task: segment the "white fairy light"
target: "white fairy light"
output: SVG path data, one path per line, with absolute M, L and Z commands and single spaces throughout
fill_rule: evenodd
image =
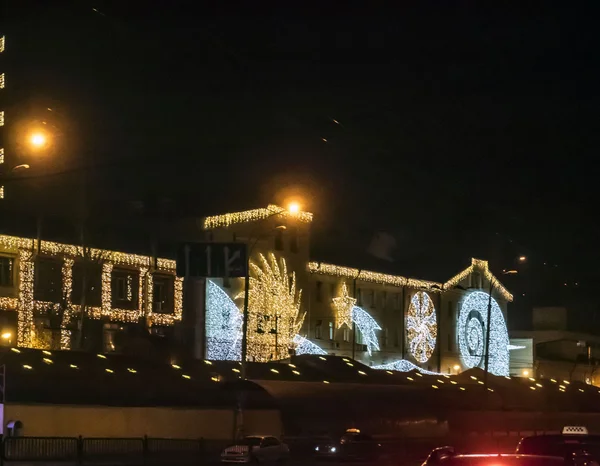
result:
M 484 367 L 485 351 L 485 343 L 487 328 L 487 311 L 490 295 L 484 292 L 477 291 L 469 294 L 461 303 L 457 325 L 458 342 L 463 364 L 466 368 Z M 489 372 L 495 375 L 504 376 L 509 375 L 509 341 L 507 329 L 503 314 L 496 300 L 492 298 L 489 353 Z
M 409 372 L 415 370 L 423 374 L 428 375 L 443 375 L 443 374 L 436 372 L 429 371 L 422 368 L 407 360 L 402 359 L 393 362 L 381 365 L 374 366 L 370 367 L 373 369 L 380 370 L 404 372 Z
M 208 360 L 241 360 L 241 350 L 243 315 L 233 301 L 224 290 L 211 280 L 207 280 L 206 297 L 206 334 L 207 356 Z
M 367 347 L 368 354 L 371 355 L 373 350 L 380 350 L 378 339 L 375 332 L 382 329 L 370 314 L 360 307 L 354 306 L 352 310 L 352 321 L 355 323 L 363 338 L 364 343 Z
M 319 355 L 327 355 L 328 353 L 317 345 L 312 342 L 304 337 L 299 335 L 296 335 L 293 340 L 296 355 L 308 354 Z
M 437 336 L 437 321 L 435 308 L 433 302 L 427 293 L 419 291 L 413 296 L 410 303 L 406 320 L 406 325 L 408 337 L 409 351 L 418 363 L 425 363 L 430 359 L 436 346 Z

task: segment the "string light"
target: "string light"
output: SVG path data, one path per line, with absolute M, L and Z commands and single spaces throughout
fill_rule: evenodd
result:
M 25 347 L 31 347 L 33 340 L 34 325 L 33 298 L 34 266 L 33 257 L 33 251 L 25 249 L 19 249 L 19 296 L 17 322 L 17 338 L 18 346 Z
M 410 372 L 414 370 L 418 371 L 417 375 L 425 374 L 428 375 L 443 375 L 443 374 L 426 370 L 422 368 L 407 360 L 402 359 L 389 363 L 370 367 L 373 369 L 380 370 L 403 372 Z
M 471 266 L 470 266 L 459 273 L 443 284 L 443 289 L 447 290 L 452 288 L 468 277 L 472 273 L 476 270 L 479 270 L 483 272 L 486 279 L 491 282 L 498 293 L 507 301 L 512 302 L 513 296 L 499 281 L 491 272 L 487 261 L 473 258 Z
M 284 217 L 292 217 L 304 223 L 312 223 L 313 213 L 301 211 L 293 213 L 287 209 L 274 205 L 269 205 L 265 208 L 262 208 L 213 216 L 205 217 L 203 224 L 203 229 L 206 230 L 223 227 L 227 227 L 234 224 L 252 222 L 266 219 L 276 215 Z
M 437 321 L 435 308 L 433 302 L 427 293 L 421 292 L 417 292 L 412 298 L 408 309 L 407 320 L 407 330 L 409 346 L 409 351 L 419 363 L 426 363 L 431 357 L 436 346 L 437 336 Z
M 345 282 L 342 282 L 339 292 L 339 296 L 332 299 L 332 306 L 334 310 L 337 328 L 341 328 L 344 324 L 351 328 L 352 318 L 352 312 L 353 308 L 356 303 L 356 299 L 349 296 L 347 287 Z
M 361 334 L 364 342 L 367 347 L 367 351 L 370 356 L 373 351 L 379 351 L 379 341 L 375 332 L 382 329 L 374 318 L 366 311 L 362 307 L 354 306 L 352 309 L 352 322 L 355 323 L 358 330 Z
M 304 315 L 300 313 L 301 299 L 301 290 L 296 290 L 296 280 L 295 273 L 288 274 L 286 262 L 283 257 L 278 261 L 274 254 L 270 253 L 267 259 L 263 254 L 259 254 L 259 265 L 250 261 L 251 274 L 249 286 L 247 342 L 247 351 L 250 359 L 257 362 L 284 359 L 289 356 L 289 350 L 293 348 L 293 340 L 303 323 Z M 234 298 L 239 299 L 244 297 L 243 291 Z
M 442 284 L 440 283 L 391 275 L 375 272 L 367 271 L 325 263 L 317 262 L 308 262 L 307 269 L 309 273 L 314 274 L 326 275 L 349 279 L 382 284 L 392 285 L 398 287 L 406 286 L 419 289 L 424 288 L 431 292 L 440 292 L 442 289 Z
M 485 343 L 485 338 L 487 326 L 487 309 L 490 297 L 488 293 L 477 291 L 469 293 L 461 304 L 457 326 L 458 338 L 461 357 L 463 363 L 467 368 L 482 367 L 484 363 Z M 502 376 L 509 375 L 509 339 L 505 320 L 501 310 L 496 300 L 492 298 L 489 353 L 489 372 L 495 375 Z
M 74 260 L 70 258 L 65 258 L 62 267 L 62 290 L 65 307 L 63 311 L 60 334 L 60 346 L 61 350 L 68 350 L 71 346 L 71 331 L 67 329 L 68 325 L 71 321 L 72 317 L 72 304 L 71 300 L 72 282 L 72 273 Z
M 321 355 L 327 355 L 328 353 L 317 345 L 312 342 L 304 337 L 299 335 L 295 335 L 293 342 L 295 349 L 295 354 L 298 355 L 306 354 Z
M 223 289 L 221 289 L 213 280 L 207 280 L 206 297 L 206 318 L 205 316 L 206 334 L 207 356 L 210 360 L 241 360 L 241 348 L 243 316 L 236 305 Z

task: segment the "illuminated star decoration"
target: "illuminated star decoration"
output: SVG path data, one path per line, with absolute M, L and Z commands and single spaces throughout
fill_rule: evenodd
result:
M 352 321 L 355 323 L 363 338 L 363 342 L 367 347 L 368 354 L 371 355 L 373 350 L 380 350 L 378 339 L 375 332 L 382 329 L 370 314 L 360 307 L 354 306 L 352 310 Z
M 412 298 L 409 306 L 407 318 L 407 328 L 409 347 L 410 352 L 418 363 L 425 363 L 430 359 L 436 346 L 437 332 L 437 321 L 435 308 L 431 299 L 427 293 L 419 291 Z
M 346 284 L 343 281 L 340 290 L 340 295 L 337 297 L 332 299 L 332 306 L 335 312 L 335 315 L 337 328 L 341 328 L 345 323 L 348 327 L 352 327 L 352 316 L 353 308 L 356 303 L 356 299 L 349 296 Z
M 243 315 L 227 293 L 211 280 L 208 280 L 206 294 L 206 333 L 207 359 L 212 360 L 241 360 L 241 348 Z
M 277 259 L 271 252 L 266 259 L 265 255 L 259 254 L 260 265 L 250 262 L 251 273 L 248 306 L 248 323 L 247 336 L 248 356 L 252 361 L 261 362 L 284 359 L 289 357 L 289 350 L 294 348 L 293 339 L 301 328 L 304 318 L 300 311 L 301 303 L 301 290 L 296 290 L 296 279 L 294 273 L 288 274 L 286 262 L 284 258 Z M 243 292 L 233 299 L 244 298 Z
M 459 346 L 462 361 L 467 368 L 484 367 L 485 351 L 485 343 L 487 323 L 487 310 L 490 297 L 488 293 L 477 291 L 471 293 L 465 298 L 460 307 L 457 329 Z M 510 357 L 509 353 L 510 345 L 505 319 L 496 300 L 492 298 L 489 353 L 489 370 L 493 375 L 508 376 Z

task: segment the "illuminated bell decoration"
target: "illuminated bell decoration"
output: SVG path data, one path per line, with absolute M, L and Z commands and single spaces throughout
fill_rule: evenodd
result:
M 423 292 L 417 292 L 412 298 L 408 310 L 406 321 L 407 334 L 410 352 L 417 362 L 422 363 L 426 363 L 431 357 L 436 346 L 437 334 L 437 321 L 435 308 L 433 302 L 427 293 Z

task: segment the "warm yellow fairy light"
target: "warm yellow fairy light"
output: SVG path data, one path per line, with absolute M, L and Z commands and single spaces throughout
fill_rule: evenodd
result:
M 260 362 L 289 358 L 289 351 L 293 346 L 293 340 L 299 331 L 305 316 L 300 312 L 301 300 L 301 290 L 296 290 L 296 281 L 295 274 L 288 275 L 286 261 L 282 258 L 278 261 L 275 255 L 271 253 L 268 258 L 261 254 L 259 256 L 259 265 L 251 261 L 250 266 L 251 271 L 248 307 L 248 329 L 247 352 L 249 360 Z M 241 292 L 235 299 L 243 299 L 245 293 Z
M 468 267 L 443 284 L 443 289 L 447 290 L 452 288 L 470 275 L 473 271 L 478 270 L 482 271 L 487 280 L 493 283 L 493 286 L 500 295 L 507 301 L 512 302 L 513 296 L 499 281 L 491 272 L 489 269 L 489 265 L 487 261 L 473 258 L 471 266 Z
M 31 370 L 34 368 L 30 365 L 25 364 L 22 366 L 24 369 Z
M 73 364 L 72 365 L 71 363 L 69 367 L 73 369 L 78 369 L 78 366 Z
M 229 213 L 220 215 L 205 217 L 203 224 L 203 229 L 208 230 L 216 228 L 226 227 L 234 224 L 252 222 L 262 220 L 274 216 L 279 216 L 286 217 L 291 216 L 295 219 L 305 223 L 311 223 L 314 215 L 309 212 L 300 211 L 299 207 L 295 213 L 289 210 L 275 205 L 269 205 L 265 208 L 261 208 L 245 211 Z
M 5 73 L 0 73 L 0 89 L 4 89 L 5 85 Z
M 136 370 L 132 368 L 127 368 L 127 371 L 133 374 L 137 373 L 137 370 Z
M 60 346 L 61 350 L 68 350 L 71 346 L 71 331 L 66 328 L 71 321 L 72 317 L 72 304 L 71 300 L 72 286 L 72 273 L 74 260 L 70 258 L 65 258 L 62 267 L 62 280 L 63 296 L 65 300 L 66 307 L 62 316 L 61 329 L 61 335 Z
M 190 378 L 192 377 L 186 374 L 182 374 L 182 378 L 190 380 L 188 379 L 192 379 Z
M 442 289 L 442 284 L 440 283 L 391 275 L 375 272 L 360 270 L 352 268 L 317 262 L 308 262 L 307 269 L 309 273 L 314 274 L 326 275 L 355 280 L 356 279 L 364 282 L 368 282 L 391 285 L 399 287 L 404 286 L 415 288 L 424 288 L 432 292 L 440 292 Z
M 50 365 L 51 364 L 53 364 L 53 361 L 51 359 L 47 358 L 43 358 L 43 362 Z
M 342 282 L 339 291 L 338 296 L 332 299 L 332 306 L 335 314 L 336 324 L 337 328 L 341 328 L 344 324 L 351 328 L 352 326 L 352 310 L 356 303 L 356 299 L 349 296 L 347 287 L 345 282 Z
M 17 324 L 17 345 L 23 347 L 31 347 L 33 342 L 34 325 L 33 296 L 34 266 L 32 250 L 23 249 L 19 249 L 19 295 Z
M 115 372 L 111 369 L 107 368 L 104 370 L 108 373 L 112 373 L 111 374 Z

